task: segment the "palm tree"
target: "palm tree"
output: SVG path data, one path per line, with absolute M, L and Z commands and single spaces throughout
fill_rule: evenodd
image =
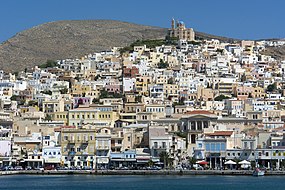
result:
M 173 161 L 172 157 L 171 159 L 169 154 L 170 153 L 168 153 L 165 151 L 161 152 L 159 155 L 160 159 L 161 160 L 159 161 L 164 163 L 164 168 L 169 167 L 167 166 L 171 165 L 171 161 Z

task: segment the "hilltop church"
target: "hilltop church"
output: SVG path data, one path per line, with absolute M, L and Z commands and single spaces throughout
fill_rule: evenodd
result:
M 176 25 L 175 26 L 175 21 L 176 20 L 172 19 L 171 24 L 171 29 L 169 29 L 169 36 L 172 37 L 179 37 L 177 38 L 189 41 L 194 41 L 195 39 L 195 33 L 193 29 L 194 28 L 186 28 L 184 22 L 180 21 L 176 21 Z

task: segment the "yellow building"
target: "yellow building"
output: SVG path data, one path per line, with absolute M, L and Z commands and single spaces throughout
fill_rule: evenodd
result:
M 149 92 L 148 91 L 149 85 L 152 84 L 152 78 L 150 77 L 142 76 L 140 77 L 136 77 L 136 82 L 135 86 L 137 93 L 138 91 L 140 95 L 144 95 L 148 96 Z
M 174 97 L 178 97 L 179 87 L 177 84 L 164 84 L 163 86 L 164 90 L 164 94 L 165 98 L 170 97 L 168 96 Z
M 163 85 L 168 83 L 168 77 L 164 75 L 160 75 L 156 77 L 156 84 L 158 84 Z
M 68 112 L 66 111 L 62 112 L 55 112 L 52 114 L 51 115 L 52 120 L 55 121 L 64 121 L 65 125 L 68 125 Z
M 51 100 L 43 101 L 43 112 L 49 114 L 56 112 L 63 112 L 64 110 L 64 99 L 55 99 Z
M 75 109 L 69 110 L 68 115 L 68 124 L 72 126 L 77 126 L 75 127 L 81 126 L 85 124 L 96 124 L 94 123 L 98 124 L 100 123 L 105 126 L 109 126 L 113 127 L 115 123 L 116 120 L 119 119 L 118 113 L 111 110 L 108 110 L 104 111 L 101 107 L 101 111 L 99 107 L 80 107 Z
M 88 166 L 92 168 L 94 168 L 95 164 L 95 152 L 96 154 L 95 143 L 96 143 L 95 136 L 96 130 L 94 129 L 84 129 L 66 128 L 62 128 L 61 131 L 61 145 L 62 159 L 62 163 L 67 166 L 69 167 L 74 166 L 82 167 L 83 166 Z
M 72 128 L 61 128 L 61 138 L 62 158 L 62 162 L 69 167 L 73 166 L 78 167 L 87 167 L 94 168 L 98 165 L 103 166 L 107 165 L 109 162 L 109 156 L 111 148 L 111 133 L 110 129 L 105 127 L 101 128 L 94 128 L 94 126 L 87 125 L 80 129 Z
M 71 92 L 73 96 L 79 97 L 87 94 L 91 92 L 92 90 L 92 89 L 90 85 L 84 84 L 84 85 L 80 83 L 75 83 L 72 87 Z

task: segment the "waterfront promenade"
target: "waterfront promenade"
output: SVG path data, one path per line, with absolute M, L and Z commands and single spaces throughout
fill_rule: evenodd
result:
M 19 171 L 0 171 L 0 175 L 252 175 L 253 171 L 251 170 L 97 170 L 99 171 L 91 170 L 46 170 L 42 171 L 36 170 L 23 170 Z M 285 171 L 272 171 L 268 170 L 270 171 L 266 171 L 265 175 L 285 175 Z

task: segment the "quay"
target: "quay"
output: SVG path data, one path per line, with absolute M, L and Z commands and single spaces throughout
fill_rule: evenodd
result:
M 253 171 L 254 170 L 97 170 L 99 171 L 93 170 L 45 170 L 41 171 L 37 170 L 24 170 L 20 171 L 0 171 L 0 175 L 252 175 Z M 265 176 L 268 175 L 285 175 L 285 171 L 266 171 Z

